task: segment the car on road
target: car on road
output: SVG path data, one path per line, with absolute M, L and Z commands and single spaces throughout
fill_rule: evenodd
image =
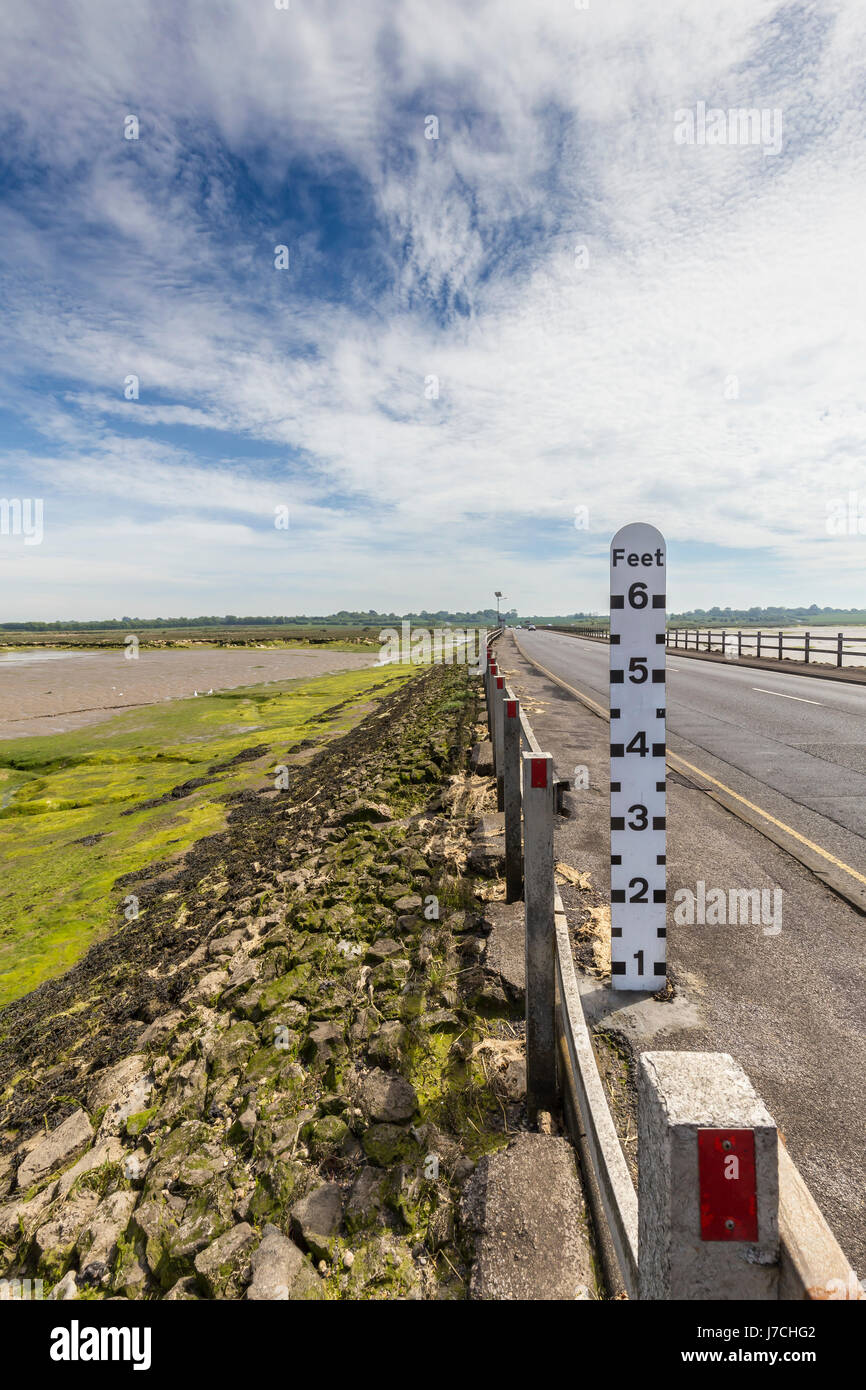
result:
M 528 630 L 531 631 L 535 631 L 537 627 L 533 624 L 529 624 L 528 626 Z

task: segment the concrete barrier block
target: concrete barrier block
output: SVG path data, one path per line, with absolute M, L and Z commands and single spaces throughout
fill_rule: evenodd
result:
M 638 1075 L 639 1211 L 638 1257 L 640 1298 L 658 1300 L 765 1300 L 778 1298 L 779 1268 L 779 1223 L 778 1138 L 775 1123 L 740 1066 L 726 1053 L 648 1052 L 641 1055 Z M 751 1217 L 746 1216 L 752 1192 Z

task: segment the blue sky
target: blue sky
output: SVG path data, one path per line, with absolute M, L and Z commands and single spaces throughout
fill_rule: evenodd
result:
M 0 532 L 1 618 L 484 607 L 499 587 L 522 613 L 606 609 L 608 540 L 624 522 L 648 520 L 668 537 L 671 609 L 762 603 L 861 604 L 863 535 L 828 534 L 828 506 L 854 492 L 866 524 L 863 253 L 866 12 L 859 0 L 790 4 L 729 0 L 729 4 L 499 0 L 495 3 L 319 0 L 147 3 L 120 10 L 109 0 L 80 0 L 44 10 L 7 6 L 0 25 L 0 498 L 43 499 L 42 543 Z M 778 112 L 779 143 L 680 142 L 674 129 L 697 107 Z M 138 118 L 138 140 L 123 138 L 128 116 Z M 138 400 L 124 398 L 128 377 L 139 378 Z M 289 268 L 274 267 L 279 245 L 289 248 Z M 289 508 L 289 529 L 274 526 L 277 508 Z M 588 508 L 588 527 L 575 528 L 575 508 Z

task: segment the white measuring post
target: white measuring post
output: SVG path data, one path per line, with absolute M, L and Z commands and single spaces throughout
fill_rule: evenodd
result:
M 666 984 L 665 656 L 666 546 L 660 531 L 644 522 L 621 527 L 611 542 L 610 627 L 610 761 L 611 935 L 612 986 L 617 989 L 654 992 Z

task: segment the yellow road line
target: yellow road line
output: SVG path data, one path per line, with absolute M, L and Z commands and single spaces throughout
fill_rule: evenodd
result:
M 798 841 L 862 883 L 866 884 L 865 876 L 783 822 L 734 791 L 725 784 L 688 762 L 679 755 L 668 752 L 668 760 L 675 760 L 750 809 Z
M 726 785 L 676 754 L 668 751 L 667 762 L 674 760 L 716 787 L 822 857 L 860 882 L 866 884 L 865 876 L 786 824 L 736 792 Z M 609 723 L 609 713 L 595 701 L 545 668 L 534 658 L 527 657 L 515 639 L 515 644 L 522 655 L 556 683 L 567 690 Z

